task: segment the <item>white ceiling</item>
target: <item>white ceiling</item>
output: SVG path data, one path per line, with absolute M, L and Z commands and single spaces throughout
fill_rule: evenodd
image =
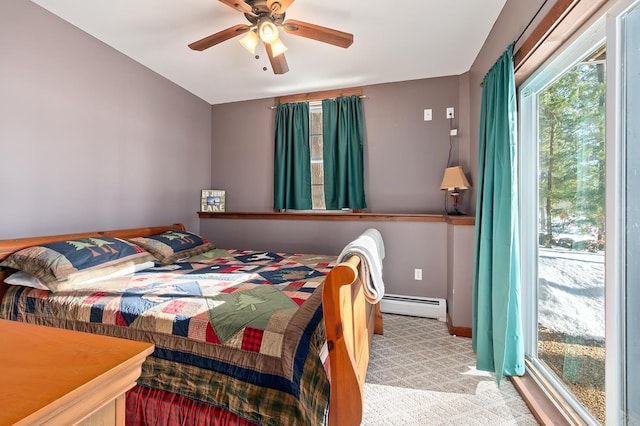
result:
M 262 45 L 256 52 L 261 57 L 257 60 L 240 46 L 238 36 L 201 52 L 190 50 L 187 44 L 234 25 L 248 23 L 241 13 L 216 0 L 31 0 L 41 6 L 208 102 L 214 104 L 308 92 L 459 74 L 469 70 L 492 27 L 506 0 L 406 0 L 402 1 L 350 0 L 297 0 L 287 10 L 286 17 L 336 29 L 354 34 L 354 43 L 347 49 L 292 35 L 282 32 L 281 38 L 289 50 L 285 53 L 290 72 L 274 76 Z

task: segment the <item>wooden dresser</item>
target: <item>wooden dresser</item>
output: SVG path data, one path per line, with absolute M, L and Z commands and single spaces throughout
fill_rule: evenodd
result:
M 71 331 L 4 320 L 0 320 L 0 425 L 23 425 L 40 424 L 63 425 L 125 425 L 125 392 L 134 386 L 141 372 L 141 366 L 146 357 L 151 354 L 154 348 L 153 344 Z

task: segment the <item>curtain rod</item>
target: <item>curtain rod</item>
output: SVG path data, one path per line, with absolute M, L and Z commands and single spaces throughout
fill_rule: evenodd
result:
M 272 110 L 277 108 L 277 105 L 274 105 L 272 106 L 267 107 Z M 359 98 L 361 99 L 365 99 L 368 97 L 365 95 L 360 95 Z M 334 98 L 325 98 L 328 99 L 336 99 Z M 313 102 L 312 100 L 311 102 Z
M 518 43 L 522 37 L 529 28 L 533 22 L 537 17 L 546 4 L 547 4 L 548 0 L 545 0 L 526 26 L 517 38 L 514 43 L 514 45 Z
M 546 4 L 547 4 L 548 0 L 545 0 L 541 5 L 537 11 L 533 16 L 525 27 L 520 34 L 513 43 L 514 45 L 514 50 L 517 44 L 534 21 L 540 13 Z M 483 87 L 483 82 L 481 82 L 479 87 Z

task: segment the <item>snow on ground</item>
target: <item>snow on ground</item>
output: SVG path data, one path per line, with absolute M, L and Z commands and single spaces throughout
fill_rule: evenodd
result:
M 561 249 L 547 249 L 540 247 L 539 251 L 538 274 L 539 280 L 538 293 L 538 320 L 541 325 L 552 330 L 562 332 L 570 335 L 604 340 L 604 255 L 600 253 L 594 254 Z

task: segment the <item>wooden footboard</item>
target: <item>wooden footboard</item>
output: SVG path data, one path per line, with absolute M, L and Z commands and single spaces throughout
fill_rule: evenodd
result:
M 379 304 L 371 305 L 365 298 L 362 280 L 359 275 L 360 257 L 353 256 L 345 262 L 336 265 L 326 277 L 323 290 L 323 310 L 330 361 L 330 376 L 331 389 L 328 419 L 329 426 L 356 426 L 361 424 L 363 415 L 364 387 L 373 333 L 382 334 L 382 317 Z

